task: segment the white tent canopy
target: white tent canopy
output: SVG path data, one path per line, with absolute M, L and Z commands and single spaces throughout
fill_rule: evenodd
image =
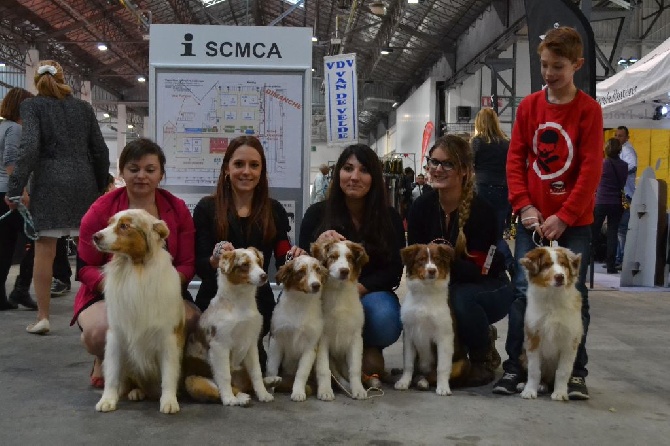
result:
M 601 105 L 606 123 L 610 121 L 627 122 L 632 125 L 631 121 L 640 119 L 648 121 L 652 121 L 656 107 L 663 105 L 670 101 L 669 93 L 670 89 L 670 39 L 668 39 L 637 62 L 611 77 L 597 84 L 596 89 L 596 98 Z

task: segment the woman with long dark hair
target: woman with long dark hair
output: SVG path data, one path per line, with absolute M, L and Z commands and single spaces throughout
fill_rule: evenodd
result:
M 303 218 L 300 233 L 300 247 L 307 251 L 313 241 L 350 240 L 363 245 L 369 257 L 369 263 L 363 267 L 359 280 L 358 288 L 365 313 L 363 371 L 367 385 L 379 385 L 377 379 L 384 374 L 384 359 L 382 350 L 392 344 L 399 338 L 402 329 L 398 298 L 393 291 L 400 284 L 403 268 L 399 250 L 405 246 L 405 236 L 401 218 L 396 210 L 388 206 L 386 191 L 383 179 L 381 162 L 374 151 L 366 145 L 357 144 L 346 147 L 340 155 L 334 168 L 328 196 L 325 201 L 310 206 Z

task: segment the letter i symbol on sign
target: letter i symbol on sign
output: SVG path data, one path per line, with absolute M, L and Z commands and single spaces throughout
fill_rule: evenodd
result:
M 184 52 L 180 55 L 183 56 L 195 56 L 192 51 L 192 43 L 190 43 L 193 39 L 193 35 L 190 33 L 186 33 L 184 36 L 185 43 L 184 41 L 182 44 L 184 47 Z

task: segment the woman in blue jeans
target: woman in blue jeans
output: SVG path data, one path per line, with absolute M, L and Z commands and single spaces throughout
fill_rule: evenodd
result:
M 406 245 L 402 221 L 396 210 L 388 206 L 382 172 L 382 166 L 375 152 L 369 146 L 359 144 L 349 146 L 342 152 L 335 166 L 327 199 L 310 206 L 304 216 L 301 224 L 299 246 L 308 252 L 313 241 L 323 242 L 329 240 L 350 240 L 363 245 L 369 257 L 369 262 L 363 268 L 359 278 L 358 289 L 365 315 L 363 338 L 364 345 L 363 362 L 364 384 L 379 386 L 378 378 L 384 375 L 384 359 L 382 350 L 397 341 L 402 329 L 398 297 L 393 291 L 400 284 L 403 268 L 399 250 Z
M 504 256 L 497 248 L 501 235 L 501 228 L 492 216 L 494 212 L 490 203 L 475 194 L 475 184 L 472 152 L 467 141 L 451 134 L 438 139 L 428 153 L 427 165 L 433 190 L 415 200 L 408 217 L 408 243 L 446 243 L 453 252 L 454 261 L 451 266 L 449 298 L 455 317 L 455 323 L 460 342 L 466 347 L 472 367 L 466 385 L 476 386 L 486 384 L 494 380 L 494 371 L 500 364 L 500 357 L 494 347 L 491 325 L 506 316 L 513 298 L 512 287 L 506 274 Z

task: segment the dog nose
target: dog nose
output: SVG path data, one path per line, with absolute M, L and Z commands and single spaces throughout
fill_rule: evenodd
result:
M 317 292 L 320 290 L 321 286 L 322 285 L 318 282 L 314 282 L 310 284 L 312 285 L 311 286 L 312 292 Z
M 101 234 L 98 232 L 96 232 L 92 237 L 94 242 L 96 243 L 100 242 L 102 238 L 102 234 Z
M 340 268 L 339 270 L 339 274 L 341 279 L 346 279 L 348 276 L 350 271 L 349 268 Z
M 426 272 L 428 278 L 433 278 L 435 277 L 437 272 L 436 268 L 428 268 L 427 267 Z
M 562 285 L 565 279 L 565 278 L 564 274 L 555 274 L 554 277 L 554 279 L 557 285 Z
M 265 282 L 267 279 L 267 275 L 266 273 L 262 273 L 259 277 L 262 282 Z

